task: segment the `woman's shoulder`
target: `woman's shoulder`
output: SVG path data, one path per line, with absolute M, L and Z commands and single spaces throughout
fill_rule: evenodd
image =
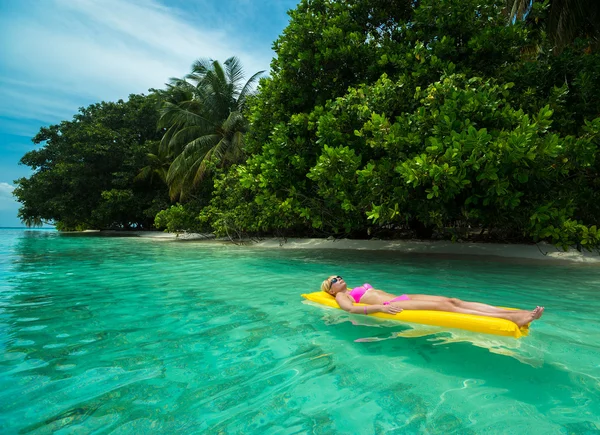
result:
M 336 293 L 335 296 L 336 299 L 341 298 L 347 299 L 353 301 L 355 301 L 354 300 L 349 290 L 348 291 L 340 292 Z

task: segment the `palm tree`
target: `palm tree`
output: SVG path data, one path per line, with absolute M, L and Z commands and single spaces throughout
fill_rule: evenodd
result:
M 209 170 L 211 165 L 223 166 L 239 160 L 243 154 L 244 134 L 247 130 L 248 124 L 242 113 L 248 97 L 252 95 L 255 84 L 264 71 L 257 72 L 244 83 L 243 69 L 238 58 L 232 57 L 225 61 L 223 66 L 217 61 L 202 59 L 195 62 L 192 66 L 192 72 L 183 79 L 173 78 L 168 86 L 169 100 L 164 104 L 158 126 L 167 129 L 160 144 L 159 155 L 170 155 L 173 159 L 166 176 L 166 181 L 169 186 L 171 198 L 185 200 Z
M 133 181 L 148 181 L 152 184 L 157 176 L 165 185 L 168 171 L 171 164 L 171 160 L 168 155 L 162 154 L 160 152 L 159 147 L 157 142 L 153 142 L 151 146 L 150 152 L 146 154 L 146 159 L 147 165 L 143 167 Z
M 548 15 L 546 23 L 546 29 L 551 40 L 554 44 L 556 51 L 559 52 L 565 47 L 574 41 L 577 37 L 582 36 L 589 38 L 591 41 L 591 45 L 597 45 L 600 40 L 600 1 L 596 0 L 550 0 Z M 542 0 L 506 0 L 511 21 L 525 19 L 531 10 L 535 1 L 542 3 Z

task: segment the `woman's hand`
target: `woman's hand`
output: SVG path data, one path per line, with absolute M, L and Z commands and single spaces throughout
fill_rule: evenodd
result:
M 387 304 L 389 305 L 381 305 L 380 307 L 380 311 L 385 313 L 394 314 L 394 315 L 399 313 L 403 311 L 403 309 L 391 304 Z

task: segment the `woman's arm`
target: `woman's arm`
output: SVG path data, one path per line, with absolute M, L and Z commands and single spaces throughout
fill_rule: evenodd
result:
M 347 294 L 341 293 L 337 293 L 335 297 L 337 302 L 342 309 L 351 313 L 358 314 L 368 314 L 378 312 L 386 312 L 392 314 L 400 313 L 403 310 L 399 308 L 391 305 L 375 305 L 355 306 L 353 302 Z

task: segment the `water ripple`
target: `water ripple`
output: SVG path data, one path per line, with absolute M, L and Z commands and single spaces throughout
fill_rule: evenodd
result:
M 264 251 L 245 247 L 168 243 L 156 243 L 126 238 L 92 238 L 18 234 L 0 246 L 0 350 L 0 433 L 200 433 L 205 434 L 362 433 L 505 433 L 515 428 L 524 433 L 593 433 L 600 428 L 600 370 L 596 357 L 600 346 L 599 297 L 600 270 L 590 267 L 545 266 L 402 256 L 386 253 Z M 438 292 L 466 299 L 528 307 L 543 303 L 548 312 L 525 340 L 516 340 L 422 326 L 410 327 L 302 303 L 299 294 L 317 288 L 323 276 L 338 272 L 351 282 L 369 282 L 398 293 Z

